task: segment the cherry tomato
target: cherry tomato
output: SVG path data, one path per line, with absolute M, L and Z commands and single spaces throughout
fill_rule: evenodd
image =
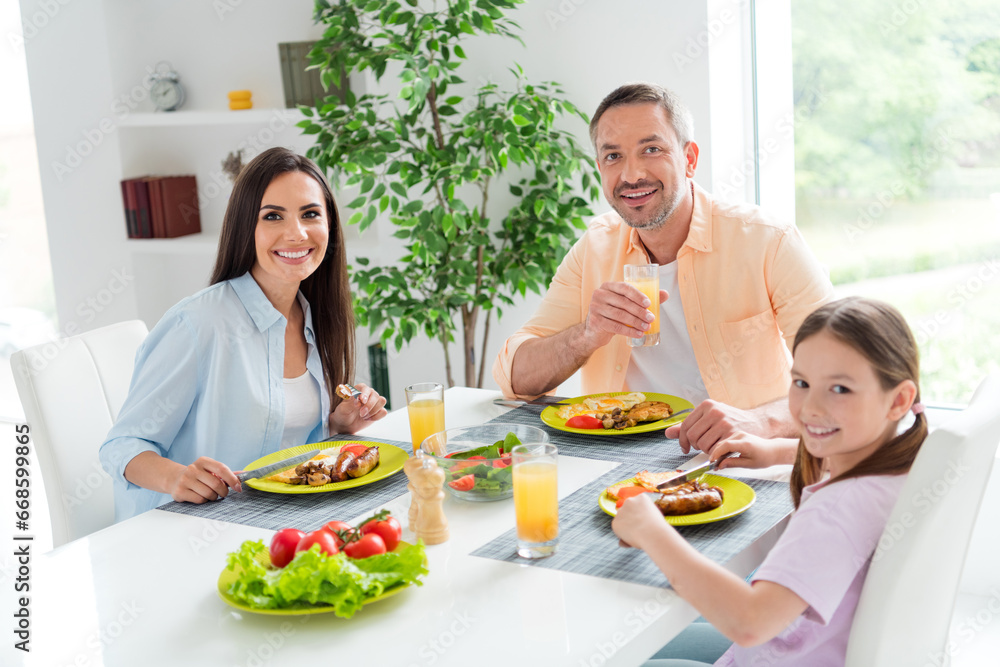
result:
M 634 496 L 649 492 L 649 490 L 639 486 L 632 487 L 626 487 L 618 491 L 619 500 L 616 503 L 616 508 L 621 508 L 625 500 Z
M 371 520 L 364 524 L 360 529 L 361 535 L 374 534 L 380 535 L 387 551 L 394 551 L 401 538 L 402 531 L 401 524 L 391 515 L 382 520 Z
M 309 550 L 312 545 L 318 544 L 321 552 L 331 555 L 336 555 L 339 551 L 335 536 L 327 530 L 321 528 L 306 534 L 301 539 L 296 546 L 295 551 L 297 553 L 303 551 Z
M 344 531 L 349 534 L 354 532 L 354 527 L 343 521 L 334 520 L 327 523 L 321 528 L 328 531 L 334 536 L 338 549 L 342 547 L 345 541 L 336 533 Z
M 475 476 L 473 474 L 469 474 L 449 482 L 449 487 L 458 491 L 471 491 L 474 486 L 474 480 Z
M 595 417 L 588 415 L 577 415 L 566 421 L 566 426 L 571 428 L 594 429 L 603 428 L 603 424 L 601 420 Z
M 345 544 L 344 553 L 349 557 L 359 559 L 386 553 L 387 549 L 386 544 L 378 534 L 374 533 L 370 533 L 362 536 L 359 540 Z
M 272 538 L 269 549 L 269 554 L 271 562 L 275 567 L 282 568 L 286 566 L 293 558 L 296 552 L 296 547 L 299 542 L 305 535 L 304 531 L 294 528 L 285 528 L 276 532 Z

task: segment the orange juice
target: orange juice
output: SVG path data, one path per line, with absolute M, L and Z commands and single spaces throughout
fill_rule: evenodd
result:
M 654 316 L 654 320 L 650 323 L 650 327 L 646 332 L 647 337 L 656 333 L 658 339 L 660 324 L 659 291 L 659 279 L 652 280 L 630 281 L 629 284 L 636 288 L 646 296 L 650 300 L 651 304 L 648 309 Z
M 420 448 L 421 444 L 429 435 L 445 430 L 444 401 L 440 399 L 418 399 L 407 404 L 412 443 L 414 451 Z
M 643 336 L 637 338 L 627 335 L 627 342 L 630 347 L 649 346 L 659 345 L 660 314 L 659 293 L 659 266 L 655 264 L 635 265 L 628 264 L 623 267 L 624 279 L 625 283 L 636 289 L 646 296 L 650 301 L 649 311 L 653 314 L 653 318 Z
M 558 534 L 557 464 L 551 460 L 517 462 L 513 471 L 514 497 L 518 542 L 543 543 L 555 540 Z

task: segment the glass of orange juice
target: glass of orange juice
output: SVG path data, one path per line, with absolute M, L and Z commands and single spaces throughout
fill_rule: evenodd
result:
M 420 447 L 422 442 L 429 436 L 445 430 L 445 425 L 443 391 L 443 385 L 436 383 L 418 383 L 405 387 L 405 391 L 413 451 L 416 452 Z
M 626 283 L 634 287 L 648 297 L 651 303 L 647 310 L 653 313 L 654 318 L 644 336 L 639 338 L 628 336 L 628 345 L 632 347 L 647 346 L 654 346 L 659 344 L 660 319 L 659 286 L 659 266 L 655 264 L 648 264 L 644 265 L 624 265 L 624 279 Z
M 517 552 L 519 556 L 530 559 L 547 557 L 555 553 L 558 541 L 557 449 L 555 445 L 544 443 L 527 443 L 515 446 L 512 450 L 513 486 L 517 533 Z

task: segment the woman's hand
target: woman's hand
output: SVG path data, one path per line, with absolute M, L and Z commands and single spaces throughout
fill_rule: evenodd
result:
M 386 399 L 378 394 L 374 389 L 362 383 L 353 385 L 362 392 L 353 399 L 343 400 L 329 416 L 330 433 L 352 434 L 363 428 L 369 424 L 386 416 L 387 412 L 384 407 L 386 403 Z
M 674 529 L 664 520 L 664 516 L 655 505 L 652 498 L 654 494 L 646 493 L 641 493 L 626 500 L 618 511 L 612 522 L 612 527 L 615 533 L 619 537 L 621 546 L 643 548 L 643 543 L 659 534 L 666 533 Z
M 209 501 L 214 501 L 227 496 L 230 488 L 238 491 L 242 490 L 240 482 L 226 465 L 208 457 L 201 457 L 188 466 L 178 466 L 174 475 L 168 482 L 168 491 L 174 500 L 181 502 L 191 502 L 199 504 Z
M 741 456 L 727 459 L 719 464 L 719 470 L 735 467 L 746 468 L 764 468 L 780 464 L 790 464 L 794 463 L 798 445 L 798 440 L 787 438 L 765 438 L 743 432 L 739 432 L 717 443 L 709 452 L 710 459 L 715 460 L 731 452 L 738 452 Z

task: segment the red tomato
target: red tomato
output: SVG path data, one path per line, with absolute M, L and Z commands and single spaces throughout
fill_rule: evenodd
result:
M 298 543 L 295 549 L 295 553 L 308 550 L 315 544 L 319 545 L 320 551 L 329 555 L 336 555 L 339 551 L 335 536 L 327 530 L 321 528 L 306 534 Z
M 398 520 L 391 516 L 387 516 L 384 520 L 372 520 L 366 523 L 361 527 L 360 531 L 362 535 L 373 534 L 379 535 L 383 541 L 387 551 L 394 551 L 401 538 L 402 530 L 401 526 Z
M 469 456 L 467 460 L 485 460 L 486 457 L 479 455 Z
M 510 466 L 512 463 L 510 454 L 501 457 L 493 460 L 492 464 L 494 468 L 504 468 Z
M 347 451 L 352 453 L 356 455 L 354 456 L 359 456 L 364 453 L 368 447 L 364 445 L 358 444 L 353 444 L 349 445 L 346 445 L 341 448 L 340 452 Z
M 365 535 L 355 542 L 351 542 L 345 545 L 344 552 L 349 557 L 359 559 L 386 553 L 387 549 L 386 544 L 378 534 L 374 533 L 370 533 Z
M 603 428 L 603 424 L 600 419 L 589 415 L 579 415 L 572 417 L 566 421 L 566 426 L 571 428 L 594 429 Z
M 479 461 L 464 460 L 460 460 L 455 462 L 450 465 L 450 470 L 453 474 L 458 472 L 466 468 L 473 467 L 480 465 Z
M 473 489 L 475 476 L 473 474 L 469 474 L 449 482 L 450 487 L 458 491 L 469 491 Z
M 344 540 L 338 535 L 336 533 L 344 531 L 349 534 L 354 532 L 354 527 L 343 521 L 335 521 L 337 520 L 329 522 L 322 527 L 325 530 L 329 531 L 334 536 L 338 549 L 344 544 Z
M 632 487 L 626 487 L 618 491 L 619 500 L 616 503 L 616 508 L 621 508 L 625 500 L 634 496 L 649 492 L 649 490 L 639 486 Z
M 275 533 L 270 543 L 269 554 L 271 562 L 275 567 L 283 568 L 292 560 L 296 552 L 296 547 L 300 540 L 304 537 L 305 533 L 299 529 L 293 528 L 284 528 Z

